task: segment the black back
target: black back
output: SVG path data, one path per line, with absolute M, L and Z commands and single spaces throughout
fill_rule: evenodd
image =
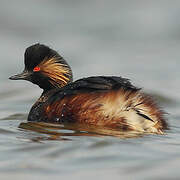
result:
M 137 91 L 141 89 L 139 88 L 137 88 L 131 84 L 129 80 L 125 78 L 113 76 L 93 76 L 95 77 L 90 77 L 81 79 L 71 83 L 64 87 L 58 90 L 50 97 L 48 102 L 51 103 L 52 103 L 61 99 L 65 97 L 65 96 L 74 95 L 80 93 L 86 93 L 101 92 L 105 92 L 111 90 L 115 90 L 122 89 L 126 90 Z

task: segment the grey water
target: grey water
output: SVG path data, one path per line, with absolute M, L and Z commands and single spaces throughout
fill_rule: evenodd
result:
M 75 0 L 50 0 L 34 0 L 28 1 L 18 0 L 10 1 L 0 0 L 0 119 L 0 179 L 52 179 L 107 179 L 111 178 L 142 179 L 180 179 L 180 158 L 179 154 L 180 150 L 180 79 L 180 24 L 179 20 L 180 12 L 180 1 L 156 0 L 147 1 L 139 0 L 128 1 L 122 0 Z M 91 133 L 81 127 L 76 128 L 27 122 L 27 115 L 30 108 L 42 92 L 37 86 L 25 81 L 9 81 L 8 77 L 23 70 L 23 56 L 25 48 L 37 42 L 43 43 L 55 49 L 68 61 L 72 68 L 75 80 L 79 78 L 95 75 L 112 75 L 121 76 L 131 79 L 132 83 L 155 97 L 160 105 L 167 113 L 167 117 L 170 128 L 164 135 L 146 135 L 140 136 L 136 135 L 118 134 L 113 132 L 100 130 L 93 128 Z

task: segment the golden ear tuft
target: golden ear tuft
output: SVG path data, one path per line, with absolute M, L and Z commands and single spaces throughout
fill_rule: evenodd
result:
M 71 77 L 71 71 L 69 66 L 65 64 L 59 62 L 58 57 L 53 57 L 49 59 L 45 58 L 38 66 L 40 67 L 42 73 L 46 76 L 50 78 L 49 82 L 55 86 L 62 87 L 66 85 L 69 81 L 70 80 L 69 77 Z

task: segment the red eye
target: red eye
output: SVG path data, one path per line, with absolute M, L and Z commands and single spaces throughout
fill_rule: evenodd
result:
M 35 72 L 36 72 L 40 71 L 40 67 L 36 66 L 33 70 Z

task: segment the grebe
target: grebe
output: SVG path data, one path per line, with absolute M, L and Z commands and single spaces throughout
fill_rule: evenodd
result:
M 24 61 L 25 67 L 24 71 L 20 74 L 10 77 L 11 80 L 19 80 L 24 79 L 36 84 L 43 89 L 43 93 L 37 101 L 32 107 L 29 113 L 28 118 L 29 121 L 39 121 L 55 123 L 80 123 L 107 127 L 118 128 L 122 130 L 133 130 L 142 132 L 162 134 L 165 129 L 167 129 L 167 123 L 164 117 L 164 113 L 158 106 L 150 96 L 142 92 L 141 89 L 132 85 L 129 80 L 121 77 L 109 76 L 97 76 L 85 78 L 73 82 L 73 77 L 71 69 L 67 62 L 54 50 L 42 44 L 36 44 L 27 48 L 24 55 Z

